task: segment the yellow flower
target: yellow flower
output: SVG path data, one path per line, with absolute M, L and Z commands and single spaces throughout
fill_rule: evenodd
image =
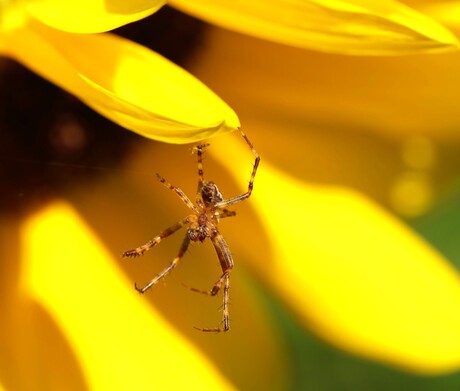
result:
M 181 281 L 202 288 L 219 276 L 211 251 L 193 248 L 178 270 L 146 297 L 135 295 L 130 283 L 148 280 L 177 250 L 174 238 L 155 249 L 153 254 L 133 262 L 118 259 L 118 254 L 180 218 L 179 201 L 147 176 L 104 181 L 70 193 L 67 201 L 57 201 L 19 220 L 5 218 L 2 226 L 2 259 L 9 260 L 3 280 L 4 314 L 1 334 L 12 364 L 3 364 L 0 381 L 6 389 L 125 389 L 129 388 L 204 389 L 285 389 L 290 382 L 289 357 L 281 335 L 259 300 L 249 270 L 295 312 L 301 324 L 332 344 L 353 353 L 417 372 L 440 373 L 459 368 L 460 359 L 460 286 L 457 272 L 433 249 L 388 212 L 359 192 L 369 189 L 359 181 L 375 183 L 389 172 L 363 172 L 374 157 L 359 142 L 359 129 L 387 135 L 396 128 L 404 136 L 437 131 L 438 106 L 414 114 L 423 97 L 435 98 L 438 79 L 450 80 L 447 72 L 436 77 L 427 71 L 432 63 L 449 67 L 459 54 L 402 59 L 353 58 L 302 51 L 214 30 L 192 70 L 236 106 L 247 131 L 263 158 L 253 194 L 236 218 L 221 224 L 238 264 L 232 279 L 232 332 L 216 336 L 196 332 L 190 326 L 212 326 L 219 316 L 215 299 L 197 297 L 179 286 Z M 45 24 L 29 19 L 5 34 L 2 49 L 117 122 L 149 137 L 179 143 L 234 129 L 240 123 L 232 110 L 204 87 L 168 66 L 163 67 L 170 82 L 181 79 L 167 101 L 152 92 L 147 69 L 160 69 L 150 62 L 153 53 L 109 35 L 76 35 L 96 30 L 59 32 L 70 24 L 40 14 L 40 3 L 49 7 L 60 2 L 42 2 L 19 11 L 22 18 L 31 13 Z M 428 18 L 396 2 L 306 1 L 297 15 L 294 1 L 274 3 L 297 23 L 278 23 L 272 12 L 261 20 L 257 1 L 247 3 L 225 13 L 226 2 L 194 2 L 196 8 L 176 1 L 172 4 L 232 28 L 284 43 L 334 52 L 377 55 L 451 50 L 459 46 L 453 34 Z M 205 174 L 218 182 L 226 196 L 243 191 L 252 157 L 236 135 L 213 139 Z M 193 194 L 195 167 L 183 148 L 152 144 L 134 156 L 128 167 L 132 173 L 154 169 Z M 425 74 L 433 77 L 424 96 L 414 95 L 413 87 Z M 450 132 L 456 124 L 445 119 L 441 131 Z M 356 170 L 340 182 L 341 167 Z M 99 69 L 86 62 L 87 57 L 100 59 Z M 149 99 L 157 100 L 164 111 L 155 111 Z M 344 153 L 347 136 L 354 154 Z M 404 116 L 398 115 L 399 103 L 404 103 Z M 299 14 L 305 24 L 296 29 Z M 103 30 L 116 26 L 108 21 Z M 133 95 L 129 85 L 139 86 Z M 423 128 L 426 118 L 433 121 Z M 191 99 L 197 93 L 199 104 Z

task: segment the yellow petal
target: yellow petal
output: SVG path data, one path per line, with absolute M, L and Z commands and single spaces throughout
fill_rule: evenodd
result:
M 407 228 L 368 200 L 354 192 L 337 187 L 311 186 L 271 167 L 262 155 L 262 162 L 255 182 L 254 193 L 249 202 L 256 210 L 269 239 L 269 246 L 261 247 L 252 252 L 254 266 L 295 310 L 304 324 L 330 343 L 356 354 L 422 373 L 437 373 L 460 368 L 460 281 L 458 273 L 437 253 Z M 241 172 L 247 172 L 247 162 L 250 158 L 242 141 L 236 146 L 233 140 L 225 140 L 225 154 L 214 154 L 236 177 L 241 184 Z M 259 239 L 253 239 L 255 247 Z M 221 141 L 215 139 L 214 146 Z
M 436 22 L 404 5 L 395 1 L 387 0 L 374 1 L 352 0 L 345 1 L 315 0 L 302 1 L 294 0 L 251 0 L 240 2 L 229 0 L 198 0 L 193 2 L 185 0 L 170 0 L 170 4 L 182 10 L 215 24 L 251 35 L 298 47 L 338 53 L 369 55 L 387 55 L 454 50 L 458 49 L 459 43 L 453 34 Z
M 21 229 L 22 237 L 23 266 L 21 285 L 23 296 L 32 298 L 43 306 L 65 335 L 82 369 L 89 389 L 99 390 L 118 389 L 124 390 L 157 388 L 162 389 L 231 389 L 231 387 L 208 360 L 179 334 L 153 309 L 138 295 L 133 292 L 131 283 L 118 268 L 102 244 L 68 204 L 56 202 L 47 208 L 38 212 L 27 220 Z
M 460 28 L 460 3 L 457 1 L 441 1 L 438 0 L 434 1 L 425 1 L 418 4 L 420 2 L 415 2 L 414 6 L 422 12 L 428 15 L 434 19 L 453 27 Z
M 121 26 L 144 18 L 154 13 L 165 4 L 166 0 L 136 0 L 132 1 L 114 0 L 74 0 L 70 1 L 62 0 L 26 0 L 26 7 L 28 12 L 36 18 L 49 26 L 65 31 L 79 33 L 92 33 L 108 31 Z
M 286 129 L 285 121 L 289 121 L 289 127 L 298 129 L 297 135 L 301 136 L 303 127 L 318 128 L 318 134 L 325 134 L 331 130 L 340 134 L 345 132 L 366 133 L 398 141 L 407 137 L 424 135 L 437 140 L 454 140 L 459 138 L 460 118 L 460 53 L 437 55 L 405 56 L 385 58 L 379 57 L 356 57 L 310 52 L 258 40 L 242 35 L 214 28 L 207 41 L 206 48 L 194 62 L 193 73 L 205 83 L 213 85 L 232 105 L 246 124 L 249 117 L 264 121 L 276 129 Z M 231 71 L 239 75 L 238 81 L 230 81 L 226 76 Z
M 42 76 L 77 96 L 94 109 L 115 122 L 146 137 L 166 142 L 177 143 L 189 143 L 217 134 L 233 130 L 239 126 L 238 118 L 231 108 L 198 80 L 181 68 L 154 52 L 132 42 L 109 34 L 84 35 L 61 32 L 34 22 L 32 28 L 18 30 L 6 37 L 8 54 Z

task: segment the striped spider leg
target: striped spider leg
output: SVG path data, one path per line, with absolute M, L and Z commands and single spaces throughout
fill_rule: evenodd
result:
M 260 160 L 258 153 L 243 131 L 239 129 L 241 134 L 253 153 L 255 160 L 247 192 L 232 198 L 224 200 L 215 182 L 205 180 L 202 159 L 203 153 L 208 144 L 202 144 L 195 147 L 193 151 L 197 154 L 198 176 L 198 184 L 195 204 L 189 199 L 181 189 L 174 186 L 157 174 L 159 181 L 166 187 L 177 194 L 192 213 L 168 228 L 146 243 L 134 249 L 126 251 L 121 255 L 125 257 L 138 257 L 184 226 L 188 227 L 180 249 L 177 255 L 166 268 L 159 273 L 147 284 L 141 288 L 134 286 L 140 293 L 144 293 L 161 280 L 175 268 L 185 253 L 191 241 L 202 243 L 208 237 L 211 241 L 217 254 L 222 270 L 222 274 L 210 291 L 203 291 L 191 288 L 192 291 L 214 296 L 223 288 L 223 319 L 221 327 L 211 328 L 196 328 L 206 332 L 224 332 L 229 330 L 229 313 L 228 309 L 229 301 L 230 275 L 234 265 L 230 250 L 225 240 L 218 230 L 219 219 L 235 216 L 235 212 L 227 209 L 227 207 L 249 198 L 252 192 L 255 177 Z

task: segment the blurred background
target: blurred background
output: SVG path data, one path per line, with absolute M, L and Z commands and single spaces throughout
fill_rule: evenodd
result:
M 286 47 L 212 27 L 165 6 L 152 17 L 119 29 L 117 33 L 151 48 L 187 69 L 217 93 L 233 108 L 264 159 L 277 167 L 310 183 L 346 186 L 363 193 L 402 219 L 458 267 L 460 263 L 460 142 L 457 130 L 433 123 L 417 127 L 417 112 L 429 103 L 441 106 L 454 104 L 441 95 L 433 102 L 415 100 L 404 109 L 401 100 L 412 101 L 410 96 L 402 97 L 397 90 L 401 69 L 412 70 L 420 58 L 358 58 L 323 54 Z M 58 197 L 71 200 L 116 256 L 123 251 L 139 244 L 183 216 L 168 213 L 177 206 L 177 200 L 159 186 L 154 175 L 157 171 L 192 195 L 196 184 L 195 161 L 191 154 L 191 145 L 181 146 L 160 144 L 123 129 L 95 113 L 75 98 L 10 60 L 0 59 L 0 211 L 4 219 L 19 219 Z M 201 265 L 198 269 L 184 263 L 159 295 L 150 295 L 149 299 L 185 334 L 216 359 L 217 365 L 240 389 L 257 389 L 259 384 L 272 385 L 272 389 L 311 390 L 460 390 L 460 373 L 441 376 L 418 376 L 349 355 L 330 347 L 304 330 L 292 315 L 249 270 L 242 267 L 232 281 L 240 312 L 260 311 L 272 327 L 259 341 L 254 357 L 263 353 L 263 340 L 276 338 L 283 367 L 276 361 L 267 361 L 255 371 L 237 364 L 240 352 L 207 342 L 188 326 L 211 321 L 219 314 L 213 305 L 202 306 L 201 299 L 178 286 L 192 277 L 194 285 L 205 286 L 215 279 Z M 135 268 L 120 259 L 120 265 L 132 281 L 146 282 L 156 269 L 148 262 Z M 185 306 L 199 299 L 201 310 L 192 318 L 171 308 L 178 302 Z M 156 255 L 167 259 L 176 252 L 179 241 L 164 244 Z M 204 168 L 211 178 L 220 175 L 218 166 L 209 155 Z M 211 249 L 193 249 L 192 257 L 211 258 L 213 266 L 217 261 Z M 104 183 L 107 198 L 87 192 L 98 183 Z M 414 78 L 413 93 L 423 95 L 427 86 Z M 370 88 L 381 89 L 378 98 L 365 100 Z M 238 213 L 251 215 L 250 206 L 243 205 Z M 245 326 L 257 330 L 258 320 Z M 298 221 L 299 229 L 308 222 Z M 437 59 L 429 59 L 435 68 Z M 421 70 L 419 80 L 425 79 Z

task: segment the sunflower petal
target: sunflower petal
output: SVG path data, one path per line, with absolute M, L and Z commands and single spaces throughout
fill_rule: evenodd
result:
M 25 297 L 31 298 L 43 306 L 64 334 L 82 368 L 89 389 L 143 389 L 152 387 L 162 389 L 233 389 L 228 383 L 201 353 L 162 319 L 160 315 L 133 292 L 131 282 L 127 281 L 122 271 L 117 268 L 107 251 L 70 205 L 62 202 L 56 202 L 27 219 L 21 230 L 24 265 L 22 275 L 22 291 Z
M 136 0 L 132 1 L 114 0 L 75 0 L 71 1 L 61 0 L 26 0 L 26 7 L 28 12 L 43 23 L 47 25 L 64 31 L 78 33 L 94 33 L 108 31 L 121 26 L 144 18 L 154 13 L 164 5 L 167 0 Z
M 453 27 L 457 29 L 460 27 L 460 3 L 456 1 L 441 1 L 438 0 L 434 1 L 427 1 L 420 4 L 416 2 L 413 7 L 416 7 L 422 12 L 428 15 L 434 19 Z
M 265 130 L 268 123 L 272 129 L 298 128 L 300 134 L 305 126 L 319 129 L 318 135 L 328 135 L 331 128 L 344 137 L 349 130 L 357 135 L 368 132 L 388 140 L 405 140 L 409 137 L 427 136 L 438 142 L 458 139 L 460 124 L 460 52 L 438 55 L 388 57 L 357 57 L 302 51 L 291 47 L 259 41 L 246 36 L 219 29 L 213 29 L 207 42 L 206 48 L 194 62 L 193 73 L 203 81 L 218 88 L 220 93 L 236 105 L 235 110 L 247 120 L 257 117 L 257 124 L 263 121 Z M 233 82 L 225 76 L 230 72 L 238 73 L 238 82 Z M 238 61 L 231 61 L 237 55 Z
M 34 22 L 30 28 L 18 30 L 6 37 L 8 54 L 44 77 L 75 95 L 97 111 L 117 123 L 146 137 L 166 142 L 177 143 L 190 143 L 216 134 L 233 130 L 240 125 L 235 112 L 216 95 L 199 81 L 181 68 L 159 55 L 130 41 L 108 34 L 81 35 L 62 32 Z
M 261 247 L 250 255 L 257 261 L 254 265 L 265 278 L 295 310 L 304 324 L 330 343 L 359 355 L 385 362 L 417 372 L 434 374 L 460 368 L 460 279 L 458 274 L 441 256 L 407 228 L 368 200 L 351 191 L 339 188 L 309 186 L 277 170 L 263 160 L 256 178 L 254 197 L 250 199 L 266 229 L 270 250 Z M 237 146 L 226 140 L 224 148 L 227 154 L 214 154 L 231 172 L 240 173 L 246 169 L 246 159 L 228 159 L 227 156 L 247 156 L 241 145 Z
M 252 0 L 236 2 L 231 0 L 199 0 L 191 2 L 186 0 L 170 0 L 170 4 L 182 10 L 215 24 L 241 32 L 282 43 L 304 48 L 330 52 L 366 55 L 389 55 L 457 50 L 460 44 L 453 34 L 433 20 L 398 2 L 389 0 L 377 1 L 349 0 L 345 1 L 315 0 L 300 1 L 296 0 Z

